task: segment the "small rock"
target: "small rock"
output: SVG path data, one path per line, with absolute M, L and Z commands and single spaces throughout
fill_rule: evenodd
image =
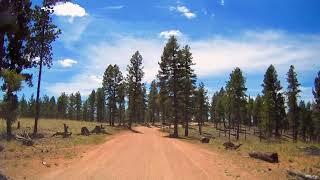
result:
M 270 171 L 272 171 L 272 169 L 270 168 L 267 169 Z
M 201 140 L 202 143 L 209 143 L 210 141 L 211 140 L 207 137 L 202 137 Z

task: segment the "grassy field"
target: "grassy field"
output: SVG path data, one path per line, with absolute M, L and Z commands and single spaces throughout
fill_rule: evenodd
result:
M 97 125 L 102 123 L 66 120 L 50 119 L 40 119 L 39 124 L 39 133 L 43 134 L 46 137 L 35 140 L 35 145 L 30 147 L 22 145 L 21 143 L 14 140 L 9 142 L 6 141 L 4 137 L 6 125 L 4 120 L 0 120 L 0 143 L 5 146 L 5 150 L 0 153 L 0 170 L 9 171 L 8 174 L 11 174 L 24 167 L 36 160 L 41 162 L 50 159 L 71 159 L 79 156 L 87 149 L 86 146 L 90 145 L 90 146 L 102 143 L 112 137 L 111 135 L 115 134 L 124 129 L 121 127 L 111 127 L 106 124 L 101 124 L 105 125 L 107 134 L 84 136 L 76 135 L 80 133 L 82 127 L 86 126 L 90 131 Z M 63 132 L 63 124 L 65 123 L 69 126 L 69 130 L 73 135 L 69 138 L 51 137 L 55 132 L 59 131 Z M 25 130 L 31 133 L 34 123 L 33 119 L 24 119 L 19 119 L 21 126 L 21 130 Z M 13 126 L 14 132 L 19 131 L 15 129 L 17 126 L 16 122 Z
M 316 174 L 320 175 L 320 156 L 308 155 L 300 149 L 300 148 L 311 146 L 315 146 L 320 148 L 320 143 L 305 143 L 300 141 L 297 143 L 293 143 L 289 141 L 271 142 L 264 140 L 260 143 L 258 137 L 251 135 L 247 135 L 246 141 L 244 138 L 244 135 L 240 137 L 240 141 L 236 141 L 234 137 L 231 137 L 231 141 L 237 144 L 241 143 L 242 145 L 237 151 L 225 150 L 223 144 L 224 142 L 228 141 L 228 135 L 225 137 L 223 133 L 221 133 L 219 138 L 218 130 L 217 132 L 211 123 L 207 123 L 202 130 L 205 133 L 211 134 L 214 138 L 210 140 L 210 144 L 201 144 L 200 140 L 202 136 L 199 134 L 197 125 L 191 125 L 189 131 L 189 137 L 184 137 L 184 129 L 181 127 L 179 127 L 179 133 L 181 140 L 193 143 L 198 144 L 204 147 L 221 153 L 225 153 L 231 158 L 238 159 L 240 163 L 244 162 L 253 161 L 260 163 L 260 161 L 252 159 L 248 157 L 248 153 L 252 151 L 271 152 L 277 152 L 279 155 L 280 163 L 278 164 L 279 168 L 285 171 L 285 169 L 295 169 L 307 173 Z M 166 128 L 162 130 L 168 132 L 173 132 L 172 128 L 170 129 Z

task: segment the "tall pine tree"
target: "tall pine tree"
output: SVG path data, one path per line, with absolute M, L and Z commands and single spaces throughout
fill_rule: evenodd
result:
M 301 92 L 299 88 L 300 85 L 297 78 L 297 74 L 296 73 L 293 65 L 291 65 L 289 70 L 287 74 L 287 80 L 288 84 L 287 91 L 287 95 L 288 103 L 287 101 L 288 107 L 288 115 L 292 128 L 293 138 L 294 142 L 297 142 L 298 136 L 298 129 L 299 125 L 298 124 L 299 114 L 299 110 L 297 102 L 298 96 L 299 98 L 299 93 Z

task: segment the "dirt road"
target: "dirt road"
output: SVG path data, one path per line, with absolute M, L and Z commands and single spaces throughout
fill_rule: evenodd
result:
M 39 179 L 74 179 L 78 180 L 91 179 L 126 180 L 130 179 L 135 180 L 195 180 L 218 179 L 258 179 L 253 175 L 237 166 L 229 159 L 217 153 L 206 150 L 196 145 L 187 143 L 179 140 L 165 137 L 166 134 L 160 132 L 157 128 L 137 127 L 136 133 L 128 132 L 122 134 L 88 152 L 86 156 L 74 163 L 69 168 L 62 167 L 44 175 Z

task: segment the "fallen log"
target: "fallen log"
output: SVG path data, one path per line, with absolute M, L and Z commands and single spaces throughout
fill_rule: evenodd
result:
M 202 137 L 200 141 L 202 142 L 200 143 L 209 143 L 210 141 L 211 140 L 207 137 Z
M 277 153 L 267 153 L 252 151 L 254 152 L 250 152 L 249 155 L 250 157 L 262 160 L 268 162 L 273 163 L 277 163 L 279 162 L 278 155 Z
M 226 142 L 222 145 L 226 148 L 224 149 L 233 150 L 237 150 L 239 147 L 240 149 L 240 147 L 242 144 L 235 145 L 234 143 L 230 142 Z
M 65 123 L 64 126 L 64 132 L 56 132 L 56 133 L 52 135 L 52 137 L 57 136 L 62 136 L 63 138 L 67 138 L 71 136 L 72 134 L 72 132 L 68 132 L 68 128 L 69 128 Z
M 316 175 L 312 175 L 306 174 L 299 172 L 295 171 L 287 170 L 288 175 L 294 177 L 304 180 L 319 180 L 320 178 L 320 177 Z
M 90 132 L 87 127 L 82 127 L 81 130 L 81 135 L 85 136 L 89 136 L 90 134 Z

